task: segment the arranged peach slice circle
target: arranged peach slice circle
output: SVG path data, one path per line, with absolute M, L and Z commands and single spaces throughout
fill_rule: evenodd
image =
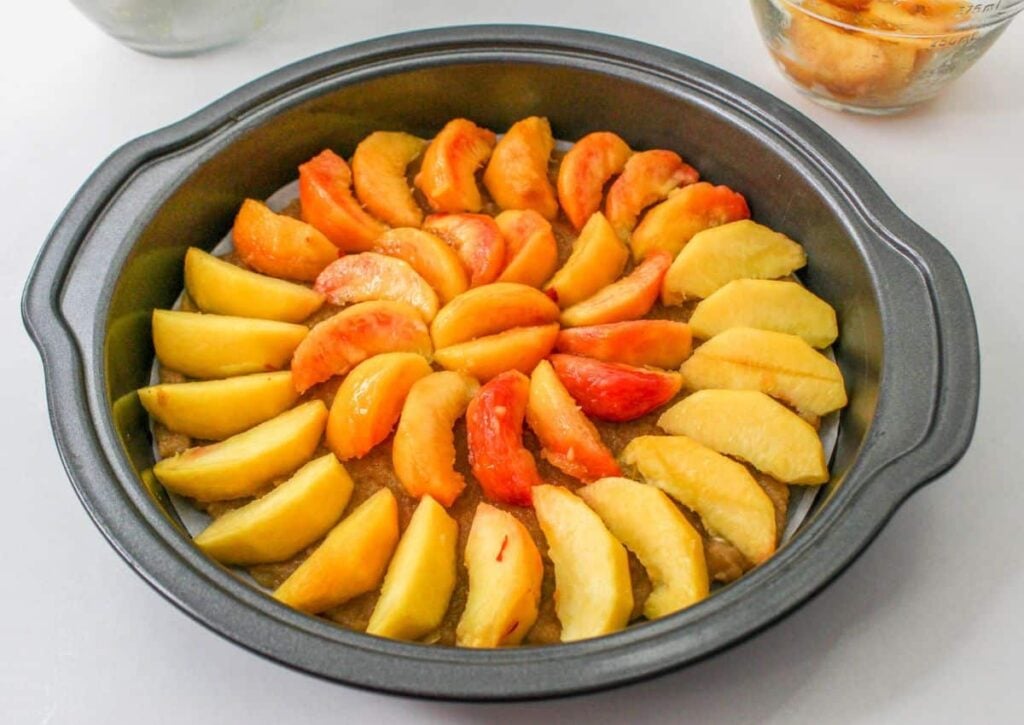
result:
M 347 253 L 370 250 L 374 241 L 388 227 L 365 211 L 352 192 L 352 172 L 345 160 L 330 150 L 326 150 L 299 166 L 299 197 L 304 220 L 318 229 L 339 248 Z
M 574 243 L 570 257 L 544 288 L 561 307 L 569 307 L 590 297 L 617 279 L 621 275 L 629 256 L 629 251 L 616 234 L 602 213 L 598 212 L 591 215 Z
M 414 383 L 406 398 L 392 445 L 392 459 L 395 473 L 409 495 L 415 498 L 429 495 L 448 508 L 465 488 L 465 479 L 455 468 L 455 451 L 453 425 L 465 412 L 479 386 L 476 380 L 460 373 L 449 371 L 443 371 L 430 374 Z
M 609 188 L 605 205 L 606 216 L 617 233 L 624 239 L 632 232 L 642 211 L 648 207 L 666 198 L 670 192 L 679 187 L 695 183 L 699 180 L 699 172 L 684 162 L 677 153 L 666 150 L 649 150 L 632 155 L 627 161 L 620 175 Z
M 537 365 L 531 377 L 526 416 L 529 427 L 534 431 L 542 446 L 541 456 L 559 470 L 583 482 L 589 482 L 603 477 L 620 475 L 621 471 L 612 454 L 602 441 L 597 428 L 580 410 L 559 379 L 550 363 L 545 360 Z
M 395 228 L 387 231 L 376 240 L 373 251 L 406 261 L 435 290 L 441 303 L 445 304 L 469 288 L 469 278 L 455 250 L 437 236 L 418 229 L 408 228 Z
M 357 198 L 370 213 L 388 224 L 398 227 L 418 227 L 422 221 L 422 211 L 416 202 L 406 176 L 407 167 L 420 156 L 428 142 L 409 133 L 377 131 L 369 135 L 358 144 L 352 157 L 351 168 L 354 188 Z
M 478 126 L 467 119 L 459 118 L 449 122 L 430 143 L 424 155 L 421 167 L 414 180 L 414 184 L 423 194 L 431 208 L 440 212 L 479 212 L 483 205 L 483 200 L 475 178 L 476 171 L 489 159 L 497 137 L 494 133 Z
M 495 221 L 506 243 L 506 266 L 497 279 L 501 282 L 515 282 L 539 288 L 551 277 L 558 265 L 558 250 L 557 241 L 550 223 L 534 210 L 506 210 L 495 216 Z
M 602 420 L 622 422 L 636 419 L 667 403 L 680 391 L 682 380 L 680 373 L 648 369 L 564 354 L 550 355 L 551 363 L 558 377 L 569 393 L 579 404 L 585 413 Z
M 309 614 L 316 614 L 340 605 L 356 596 L 376 589 L 380 584 L 399 537 L 398 507 L 396 499 L 389 489 L 383 488 L 366 500 L 331 530 L 324 540 L 274 592 L 274 597 L 282 603 Z
M 191 448 L 177 455 L 159 461 L 154 468 L 154 473 L 161 484 L 171 491 L 201 501 L 229 500 L 254 494 L 277 477 L 291 473 L 310 458 L 318 445 L 326 422 L 327 408 L 318 399 L 296 407 L 248 430 L 214 444 Z
M 488 284 L 497 279 L 505 264 L 506 254 L 506 243 L 493 217 L 484 214 L 466 213 L 431 214 L 424 220 L 423 229 L 441 238 L 453 248 L 470 276 L 469 287 L 476 287 Z
M 429 363 L 422 355 L 406 352 L 393 352 L 376 355 L 361 362 L 345 377 L 334 398 L 327 423 L 326 440 L 328 446 L 340 460 L 363 457 L 388 436 L 398 420 L 407 394 L 414 383 L 432 372 Z
M 643 319 L 560 330 L 555 345 L 555 351 L 636 366 L 650 366 L 665 369 L 676 369 L 690 356 L 692 347 L 692 333 L 689 324 L 675 321 Z
M 248 271 L 192 246 L 186 253 L 184 266 L 185 286 L 188 295 L 202 311 L 210 313 L 300 323 L 319 309 L 324 301 L 323 295 L 302 285 Z
M 418 311 L 405 303 L 390 301 L 368 301 L 352 305 L 314 326 L 295 351 L 292 364 L 293 381 L 300 394 L 314 385 L 337 375 L 342 375 L 367 358 L 384 352 L 413 352 L 427 357 L 431 352 L 430 338 L 427 327 Z
M 406 262 L 398 258 L 372 252 L 365 252 L 344 256 L 327 266 L 317 278 L 313 289 L 325 296 L 333 304 L 341 306 L 371 300 L 388 300 L 405 303 L 419 310 L 424 320 L 429 323 L 436 314 L 439 304 L 437 295 L 431 286 Z
M 567 327 L 605 324 L 637 319 L 647 314 L 657 300 L 660 293 L 664 276 L 672 262 L 672 256 L 664 252 L 656 252 L 649 255 L 627 276 L 599 290 L 595 295 L 564 310 L 561 316 L 561 323 Z
M 495 283 L 482 287 L 472 289 L 460 295 L 444 306 L 438 313 L 431 324 L 430 331 L 435 348 L 439 349 L 516 327 L 542 325 L 558 321 L 559 307 L 547 296 L 535 288 L 515 283 Z
M 557 184 L 558 197 L 562 208 L 572 225 L 578 230 L 584 227 L 591 215 L 600 209 L 605 185 L 615 175 L 621 172 L 632 153 L 627 143 L 614 133 L 601 131 L 588 134 L 575 143 L 563 158 L 558 171 Z
M 687 436 L 719 452 L 742 459 L 761 471 L 784 483 L 799 484 L 820 484 L 828 481 L 829 474 L 821 441 L 815 429 L 795 413 L 762 392 L 745 390 L 700 390 L 673 405 L 660 416 L 657 425 L 668 433 Z
M 249 267 L 262 273 L 276 277 L 304 281 L 313 281 L 320 271 L 339 256 L 339 251 L 321 231 L 307 223 L 272 211 L 263 203 L 247 198 L 243 203 L 233 225 L 232 234 L 233 245 L 241 260 Z
M 543 567 L 541 556 L 531 535 L 524 525 L 510 513 L 481 502 L 477 507 L 464 550 L 464 562 L 470 579 L 467 600 L 456 630 L 456 645 L 463 647 L 489 648 L 519 644 L 537 619 L 541 594 Z
M 534 488 L 533 497 L 537 518 L 548 544 L 548 554 L 554 565 L 557 595 L 555 599 L 556 614 L 561 624 L 561 641 L 570 642 L 611 633 L 624 628 L 634 607 L 627 552 L 605 526 L 598 515 L 566 488 L 542 484 Z
M 152 317 L 152 335 L 157 358 L 166 367 L 193 378 L 209 379 L 280 370 L 287 367 L 294 352 L 310 331 L 305 326 L 269 320 L 164 310 L 154 310 Z
M 675 256 L 694 235 L 706 229 L 735 221 L 749 218 L 750 212 L 745 197 L 725 186 L 714 186 L 706 182 L 698 182 L 676 190 L 666 200 L 651 209 L 632 233 L 630 243 L 635 261 L 642 259 L 654 250 L 664 250 Z
M 436 350 L 434 354 L 434 361 L 446 369 L 462 372 L 481 381 L 487 381 L 507 371 L 515 370 L 528 375 L 551 351 L 559 330 L 557 322 L 546 325 L 515 328 Z
M 554 189 L 548 179 L 548 164 L 555 145 L 549 120 L 542 117 L 533 116 L 515 122 L 498 142 L 494 149 L 483 177 L 484 183 L 491 197 L 500 208 L 506 210 L 532 210 L 550 221 L 557 216 L 559 208 Z
M 249 565 L 287 560 L 320 538 L 337 523 L 347 505 L 353 489 L 353 482 L 344 468 L 333 455 L 327 454 L 304 465 L 289 479 L 267 494 L 216 519 L 194 539 L 196 545 L 208 555 L 225 565 Z

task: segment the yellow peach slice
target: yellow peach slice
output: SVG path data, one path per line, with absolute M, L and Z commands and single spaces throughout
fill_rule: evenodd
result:
M 519 644 L 537 619 L 543 574 L 542 558 L 527 528 L 509 513 L 485 503 L 477 506 L 464 551 L 464 560 L 469 578 L 469 589 L 466 604 L 456 630 L 456 645 L 464 647 L 489 648 Z
M 309 332 L 305 326 L 282 322 L 238 317 L 163 310 L 154 310 L 152 317 L 152 334 L 156 355 L 162 365 L 190 377 L 206 379 L 280 370 L 287 367 L 293 353 Z
M 684 436 L 639 436 L 631 441 L 622 452 L 621 459 L 625 465 L 636 469 L 646 482 L 658 487 L 698 515 L 709 534 L 720 537 L 734 545 L 750 563 L 760 564 L 775 552 L 777 537 L 775 508 L 767 494 L 743 465 Z
M 250 268 L 271 276 L 304 281 L 312 281 L 326 265 L 339 257 L 339 251 L 324 234 L 308 223 L 272 211 L 263 203 L 247 198 L 242 205 L 234 223 L 232 231 L 233 245 L 242 261 Z
M 248 271 L 192 246 L 186 253 L 184 267 L 185 287 L 190 297 L 202 311 L 210 313 L 300 323 L 319 309 L 324 301 L 323 295 L 302 285 Z
M 416 381 L 431 373 L 430 365 L 422 355 L 405 352 L 392 352 L 374 356 L 360 363 L 345 377 L 334 398 L 327 424 L 326 443 L 339 459 L 361 458 L 388 436 L 397 421 L 409 390 Z
M 642 259 L 654 250 L 664 250 L 675 256 L 694 235 L 706 229 L 750 217 L 750 212 L 747 203 L 743 196 L 725 186 L 713 186 L 706 182 L 698 182 L 677 190 L 665 201 L 652 208 L 644 217 L 631 236 L 630 243 L 635 261 Z
M 310 458 L 319 443 L 327 417 L 327 409 L 321 401 L 317 400 L 299 406 L 241 433 L 214 444 L 191 448 L 177 455 L 159 461 L 153 469 L 157 479 L 170 491 L 202 501 L 228 500 L 251 495 L 278 477 L 291 473 Z
M 423 194 L 433 210 L 443 212 L 480 212 L 483 202 L 475 177 L 476 171 L 489 159 L 496 140 L 495 134 L 466 119 L 459 118 L 449 122 L 430 143 L 425 153 L 420 170 L 413 181 Z
M 314 289 L 324 295 L 333 304 L 341 306 L 371 300 L 388 300 L 402 302 L 417 308 L 427 323 L 432 320 L 438 309 L 438 297 L 432 287 L 407 263 L 400 259 L 373 252 L 364 252 L 345 256 L 328 265 L 317 278 Z
M 463 414 L 479 387 L 477 380 L 450 370 L 430 374 L 414 383 L 406 398 L 392 445 L 392 457 L 395 473 L 409 495 L 418 498 L 429 494 L 447 508 L 453 503 L 465 486 L 465 479 L 455 468 L 454 424 Z
M 284 604 L 307 613 L 316 614 L 340 605 L 356 596 L 376 589 L 380 584 L 399 537 L 398 509 L 396 499 L 389 489 L 383 488 L 369 498 L 333 528 L 321 544 L 277 589 L 273 596 Z
M 624 239 L 632 232 L 642 211 L 648 207 L 666 198 L 670 192 L 679 187 L 695 183 L 699 180 L 699 173 L 692 167 L 684 162 L 677 153 L 666 150 L 651 150 L 633 154 L 626 163 L 621 174 L 610 187 L 606 199 L 605 212 L 609 221 L 618 234 Z
M 600 210 L 604 187 L 610 178 L 621 171 L 632 153 L 625 141 L 612 132 L 594 132 L 583 137 L 566 153 L 559 167 L 557 182 L 558 197 L 565 214 L 576 229 L 582 229 L 592 214 Z
M 687 436 L 719 452 L 745 460 L 759 470 L 786 484 L 820 484 L 828 481 L 829 475 L 822 444 L 816 430 L 802 418 L 762 392 L 745 390 L 700 390 L 675 404 L 660 416 L 657 425 L 668 433 Z
M 842 373 L 837 365 L 797 336 L 751 328 L 736 327 L 725 331 L 700 346 L 681 368 L 685 383 L 692 390 L 714 388 L 748 390 L 759 390 L 790 405 L 803 414 L 821 416 L 846 406 L 847 398 Z
M 608 530 L 597 514 L 566 488 L 549 485 L 540 485 L 533 488 L 533 499 L 538 521 L 548 544 L 548 554 L 554 565 L 556 583 L 555 602 L 556 614 L 561 624 L 561 641 L 568 642 L 609 634 L 625 627 L 634 606 L 627 554 L 623 547 Z
M 612 283 L 621 275 L 629 256 L 629 251 L 617 235 L 602 213 L 598 212 L 591 215 L 574 243 L 571 255 L 544 288 L 562 308 L 569 307 L 590 297 L 606 286 Z
M 425 496 L 420 502 L 399 542 L 385 576 L 380 595 L 365 631 L 369 634 L 400 640 L 416 641 L 433 632 L 440 626 L 456 583 L 456 546 L 458 538 L 458 525 L 433 498 Z
M 549 221 L 558 215 L 558 203 L 555 196 L 555 191 L 548 178 L 548 163 L 555 145 L 549 120 L 542 117 L 533 116 L 521 120 L 512 125 L 495 147 L 482 180 L 495 203 L 503 210 L 533 210 Z
M 515 282 L 539 288 L 552 276 L 558 264 L 558 248 L 551 224 L 534 210 L 506 210 L 495 216 L 495 221 L 506 242 L 506 266 L 498 278 L 498 282 Z
M 456 251 L 437 236 L 418 229 L 406 228 L 396 228 L 386 232 L 375 241 L 374 251 L 403 260 L 411 266 L 437 293 L 441 303 L 445 304 L 469 288 L 469 279 Z
M 486 214 L 463 213 L 431 214 L 424 220 L 423 229 L 442 238 L 456 251 L 460 260 L 470 275 L 470 288 L 488 284 L 496 280 L 505 265 L 506 257 L 506 246 L 505 241 L 494 219 Z
M 154 385 L 138 390 L 140 401 L 151 416 L 172 431 L 203 440 L 220 440 L 244 431 L 281 413 L 294 405 L 298 398 L 289 371 L 261 373 L 218 380 Z
M 435 348 L 439 349 L 477 338 L 517 327 L 541 325 L 557 321 L 559 314 L 558 306 L 547 296 L 535 288 L 515 283 L 495 283 L 467 291 L 446 304 L 438 313 L 431 324 L 430 331 Z
M 573 327 L 604 324 L 634 320 L 646 315 L 657 300 L 661 289 L 663 278 L 672 262 L 672 256 L 664 252 L 652 252 L 627 276 L 605 287 L 589 298 L 564 310 L 561 316 L 561 323 L 566 327 Z
M 338 522 L 353 491 L 353 482 L 343 467 L 331 453 L 305 464 L 289 479 L 264 496 L 229 512 L 215 520 L 194 539 L 197 546 L 215 560 L 227 565 L 248 565 L 285 561 L 320 538 Z
M 374 241 L 388 227 L 364 210 L 355 197 L 352 190 L 352 171 L 344 160 L 332 151 L 326 150 L 299 166 L 299 196 L 303 219 L 318 229 L 339 248 L 347 253 L 370 250 Z
M 658 489 L 629 479 L 616 477 L 602 479 L 579 490 L 579 495 L 600 517 L 615 537 L 634 553 L 648 572 L 653 588 L 643 607 L 644 616 L 651 620 L 671 614 L 705 599 L 709 592 L 709 580 L 701 536 L 666 495 Z
M 358 144 L 352 158 L 351 166 L 355 193 L 359 200 L 370 213 L 389 224 L 398 227 L 418 227 L 423 217 L 422 211 L 416 202 L 406 177 L 406 169 L 423 151 L 427 144 L 425 140 L 407 133 L 378 131 L 369 135 Z
M 537 364 L 551 352 L 560 329 L 557 323 L 546 325 L 515 328 L 436 350 L 433 359 L 444 368 L 465 373 L 481 381 L 486 381 L 508 370 L 516 370 L 529 375 Z

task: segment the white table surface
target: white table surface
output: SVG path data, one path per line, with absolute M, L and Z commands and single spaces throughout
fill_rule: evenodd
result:
M 4 241 L 0 248 L 3 415 L 0 419 L 5 512 L 0 530 L 0 722 L 13 723 L 535 722 L 911 722 L 1024 721 L 1024 566 L 1021 385 L 1024 333 L 1022 202 L 1024 195 L 1024 20 L 1019 20 L 968 75 L 937 102 L 900 118 L 872 119 L 829 112 L 798 97 L 769 62 L 746 3 L 739 0 L 595 2 L 522 0 L 501 4 L 428 0 L 355 3 L 296 0 L 291 14 L 246 44 L 191 59 L 161 60 L 130 52 L 100 33 L 63 0 L 40 0 L 8 6 L 0 32 L 0 191 Z M 260 74 L 321 50 L 395 31 L 438 25 L 506 21 L 573 26 L 622 34 L 691 54 L 756 83 L 801 109 L 846 145 L 908 214 L 950 247 L 964 269 L 976 307 L 983 351 L 982 407 L 973 447 L 957 468 L 910 499 L 859 561 L 820 596 L 768 632 L 702 664 L 640 685 L 576 699 L 502 706 L 446 704 L 381 696 L 319 681 L 256 657 L 214 635 L 176 610 L 133 574 L 95 530 L 67 482 L 50 435 L 40 361 L 22 327 L 18 302 L 29 267 L 52 222 L 91 170 L 122 142 L 179 119 Z

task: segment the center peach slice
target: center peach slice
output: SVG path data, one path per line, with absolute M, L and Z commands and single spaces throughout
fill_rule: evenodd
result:
M 493 217 L 482 214 L 460 213 L 456 214 L 436 214 L 428 216 L 424 222 L 423 229 L 440 237 L 456 251 L 460 260 L 470 275 L 470 287 L 476 287 L 491 283 L 499 276 L 505 264 L 506 258 L 506 243 Z
M 506 266 L 497 280 L 504 282 L 516 282 L 539 288 L 552 276 L 558 264 L 558 250 L 557 241 L 550 223 L 534 210 L 508 210 L 501 213 L 494 219 L 506 243 Z
M 339 306 L 370 300 L 387 300 L 403 302 L 419 310 L 425 321 L 430 322 L 436 314 L 439 305 L 437 295 L 428 283 L 408 264 L 400 259 L 372 252 L 365 252 L 360 254 L 348 255 L 330 264 L 317 278 L 314 289 L 327 297 L 330 302 Z
M 437 349 L 517 327 L 541 325 L 557 321 L 559 314 L 558 306 L 548 297 L 537 289 L 525 285 L 513 283 L 496 283 L 482 287 L 472 289 L 455 298 L 440 310 L 431 324 L 431 336 Z
M 417 229 L 403 227 L 390 230 L 381 235 L 375 242 L 374 251 L 405 261 L 436 291 L 441 304 L 445 304 L 469 288 L 469 278 L 456 252 L 440 238 L 433 234 Z

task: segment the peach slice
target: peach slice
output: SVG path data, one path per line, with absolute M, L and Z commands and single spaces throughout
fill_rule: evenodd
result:
M 313 226 L 297 219 L 271 211 L 265 204 L 247 198 L 243 203 L 233 225 L 232 234 L 234 248 L 243 262 L 252 269 L 276 277 L 305 281 L 313 281 L 321 270 L 340 256 L 339 251 L 324 234 Z
M 814 349 L 801 338 L 793 335 L 751 328 L 736 327 L 729 329 L 700 346 L 680 370 L 688 388 L 696 390 L 708 388 L 758 390 L 791 405 L 801 413 L 821 416 L 846 406 L 847 398 L 842 373 L 836 364 Z
M 506 371 L 515 370 L 525 374 L 531 373 L 538 363 L 551 352 L 559 329 L 557 322 L 547 325 L 515 328 L 444 348 L 435 351 L 433 360 L 446 369 L 462 372 L 481 381 L 487 381 Z
M 832 344 L 839 334 L 835 310 L 826 302 L 795 281 L 744 279 L 730 281 L 697 305 L 689 321 L 696 336 L 705 340 L 733 327 L 749 327 L 797 335 L 815 348 L 825 348 Z
M 248 430 L 214 444 L 191 448 L 177 455 L 159 461 L 153 469 L 157 479 L 170 491 L 202 501 L 227 500 L 251 495 L 278 477 L 292 472 L 311 457 L 319 443 L 327 417 L 327 409 L 321 401 L 317 400 L 296 407 Z
M 360 363 L 345 377 L 334 398 L 327 423 L 326 434 L 327 445 L 339 459 L 361 458 L 388 436 L 398 420 L 408 392 L 414 383 L 432 372 L 429 362 L 419 354 L 407 352 L 392 352 L 373 356 Z
M 625 627 L 634 607 L 627 552 L 605 526 L 598 515 L 568 489 L 550 485 L 541 485 L 534 488 L 534 503 L 538 521 L 548 543 L 548 554 L 554 565 L 556 584 L 555 609 L 562 627 L 561 641 L 568 642 L 609 634 Z
M 582 229 L 592 214 L 600 210 L 604 187 L 611 177 L 621 172 L 632 152 L 627 143 L 613 132 L 593 132 L 578 140 L 564 157 L 559 168 L 557 180 L 558 197 L 565 214 L 576 229 Z
M 499 503 L 528 507 L 531 503 L 531 488 L 541 482 L 533 456 L 523 445 L 523 423 L 529 395 L 530 381 L 523 373 L 511 370 L 497 376 L 479 389 L 466 410 L 467 435 L 469 459 L 473 474 L 479 482 L 486 498 Z
M 579 490 L 579 495 L 598 514 L 614 536 L 636 555 L 647 571 L 654 587 L 643 606 L 644 616 L 651 620 L 668 615 L 692 605 L 707 597 L 709 592 L 709 579 L 702 538 L 666 494 L 656 488 L 625 478 L 605 478 Z
M 474 173 L 489 159 L 496 140 L 496 134 L 460 117 L 449 122 L 430 143 L 425 153 L 420 170 L 413 181 L 424 195 L 431 208 L 440 212 L 479 212 L 484 204 Z
M 420 502 L 399 542 L 385 576 L 380 595 L 372 613 L 366 630 L 368 634 L 408 641 L 418 640 L 435 631 L 440 625 L 448 608 L 450 599 L 456 583 L 456 546 L 458 539 L 458 523 L 445 512 L 444 508 L 429 496 L 425 496 Z
M 690 326 L 686 323 L 667 320 L 650 320 L 644 319 L 569 329 L 560 331 L 554 347 L 560 352 L 641 367 L 649 366 L 667 369 L 676 369 L 691 355 L 692 337 Z
M 505 264 L 506 256 L 506 243 L 494 218 L 484 214 L 453 213 L 429 215 L 424 222 L 423 229 L 441 238 L 454 248 L 460 260 L 470 275 L 470 288 L 492 283 L 500 274 Z
M 309 614 L 316 614 L 340 605 L 356 596 L 376 589 L 380 584 L 399 537 L 398 507 L 396 499 L 388 488 L 379 490 L 333 528 L 321 544 L 276 590 L 273 596 L 282 603 Z
M 320 538 L 338 522 L 353 491 L 353 482 L 344 468 L 333 455 L 327 454 L 304 465 L 289 479 L 264 496 L 229 512 L 214 521 L 195 538 L 195 544 L 208 555 L 221 563 L 231 565 L 249 565 L 287 560 Z
M 635 227 L 641 212 L 649 206 L 663 200 L 676 188 L 695 183 L 699 180 L 699 173 L 692 167 L 684 162 L 677 153 L 667 150 L 650 150 L 634 154 L 626 163 L 621 174 L 610 187 L 606 198 L 605 211 L 607 218 L 621 238 L 626 239 Z
M 586 414 L 603 420 L 622 422 L 636 419 L 665 404 L 677 394 L 682 384 L 682 377 L 679 373 L 647 369 L 571 355 L 555 354 L 550 357 L 551 364 L 565 388 Z
M 698 182 L 677 190 L 665 201 L 652 208 L 634 230 L 630 242 L 634 259 L 640 260 L 655 250 L 664 250 L 675 256 L 695 234 L 726 223 L 749 218 L 750 212 L 745 197 L 725 186 L 714 186 L 706 182 Z
M 389 224 L 398 227 L 418 227 L 422 221 L 423 213 L 414 198 L 406 176 L 407 167 L 422 153 L 427 144 L 425 140 L 407 133 L 378 131 L 369 135 L 358 144 L 352 158 L 351 166 L 354 190 L 358 199 L 371 214 Z
M 829 475 L 822 444 L 816 430 L 802 418 L 762 392 L 746 390 L 700 390 L 685 398 L 663 413 L 657 425 L 668 433 L 687 436 L 719 452 L 745 460 L 759 470 L 784 483 L 799 484 L 820 484 L 828 481 Z
M 401 259 L 372 252 L 364 252 L 343 257 L 328 265 L 317 278 L 314 289 L 324 295 L 333 304 L 341 306 L 371 300 L 387 300 L 403 302 L 419 310 L 426 322 L 430 322 L 436 314 L 439 305 L 437 295 L 429 284 L 407 263 Z
M 457 253 L 440 238 L 423 230 L 408 228 L 395 228 L 387 231 L 375 241 L 374 251 L 403 260 L 411 266 L 437 293 L 441 303 L 445 304 L 469 287 L 468 276 Z
M 603 288 L 591 297 L 564 310 L 561 316 L 561 323 L 567 327 L 605 324 L 637 319 L 644 316 L 656 302 L 661 290 L 663 277 L 672 263 L 672 256 L 664 252 L 654 252 L 645 259 L 627 276 Z
M 300 323 L 319 309 L 324 301 L 323 295 L 302 285 L 248 271 L 192 246 L 186 253 L 184 267 L 185 287 L 190 297 L 202 311 L 210 313 Z
M 431 373 L 413 384 L 404 404 L 392 445 L 392 456 L 395 473 L 409 495 L 418 498 L 429 494 L 444 506 L 451 506 L 465 486 L 465 479 L 455 468 L 454 424 L 463 414 L 479 387 L 476 380 L 460 373 L 449 371 Z
M 557 242 L 550 223 L 534 210 L 506 210 L 495 216 L 495 221 L 506 243 L 506 266 L 497 280 L 503 282 L 515 282 L 539 288 L 552 276 L 558 264 L 558 251 Z
M 339 248 L 346 252 L 357 252 L 370 250 L 375 239 L 386 230 L 387 226 L 366 212 L 359 203 L 352 191 L 352 172 L 345 160 L 330 150 L 326 150 L 299 166 L 299 195 L 303 219 L 318 229 Z
M 543 575 L 543 563 L 536 545 L 526 527 L 511 514 L 481 502 L 477 507 L 465 547 L 464 559 L 469 578 L 469 588 L 465 607 L 456 629 L 456 644 L 462 647 L 489 648 L 519 644 L 537 619 Z
M 500 208 L 507 210 L 533 210 L 550 221 L 557 216 L 559 209 L 554 190 L 548 178 L 548 163 L 555 145 L 550 124 L 547 118 L 533 116 L 519 121 L 512 125 L 495 147 L 483 177 L 483 181 L 490 195 Z
M 601 212 L 597 212 L 591 215 L 574 243 L 571 255 L 543 289 L 562 307 L 569 307 L 590 297 L 606 286 L 618 279 L 624 269 L 630 253 Z
M 557 305 L 547 296 L 535 288 L 515 283 L 495 283 L 484 287 L 472 289 L 458 296 L 442 308 L 433 320 L 430 330 L 435 347 L 439 349 L 477 338 L 517 327 L 547 324 L 558 320 L 559 312 Z
M 218 380 L 153 385 L 138 390 L 140 402 L 151 416 L 172 431 L 203 440 L 220 440 L 244 431 L 281 413 L 293 406 L 298 399 L 289 371 L 261 373 Z
M 554 466 L 568 475 L 584 482 L 589 482 L 603 477 L 620 475 L 621 471 L 612 454 L 604 444 L 596 427 L 580 410 L 559 379 L 550 363 L 545 360 L 538 364 L 532 374 L 526 415 L 528 426 L 534 431 L 542 446 L 541 456 Z
M 156 355 L 162 365 L 190 377 L 206 379 L 280 370 L 286 367 L 294 352 L 310 331 L 305 326 L 268 320 L 165 310 L 154 310 L 152 317 L 152 334 Z
M 301 394 L 314 385 L 327 380 L 333 376 L 347 373 L 353 366 L 374 355 L 387 352 L 412 352 L 425 356 L 431 354 L 431 344 L 427 327 L 416 309 L 404 303 L 384 300 L 356 303 L 314 326 L 295 351 L 292 364 L 293 379 L 296 388 Z
M 640 436 L 632 440 L 622 452 L 622 461 L 626 466 L 635 467 L 647 482 L 661 489 L 685 506 L 697 513 L 709 534 L 723 538 L 735 546 L 750 563 L 760 564 L 775 552 L 777 536 L 775 509 L 768 495 L 743 465 L 684 436 Z
M 665 277 L 662 292 L 662 302 L 667 305 L 681 304 L 686 299 L 707 297 L 734 279 L 771 279 L 785 276 L 806 265 L 806 256 L 802 247 L 785 235 L 749 220 L 741 220 L 702 231 L 693 237 L 676 258 Z

